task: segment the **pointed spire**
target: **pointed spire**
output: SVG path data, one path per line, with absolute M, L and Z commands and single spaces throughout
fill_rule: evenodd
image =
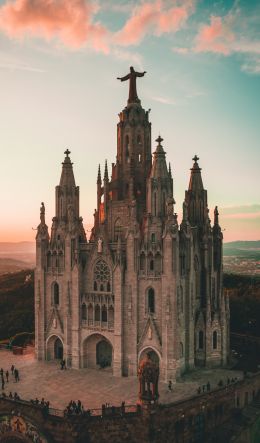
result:
M 170 178 L 172 178 L 171 164 L 169 161 L 169 168 L 168 169 Z
M 107 160 L 105 160 L 105 166 L 104 177 L 104 181 L 108 182 L 109 181 L 108 174 Z
M 97 183 L 97 184 L 101 184 L 101 176 L 100 163 L 98 167 Z
M 217 226 L 219 225 L 219 216 L 218 207 L 216 206 L 214 210 L 214 225 Z
M 70 159 L 69 155 L 71 152 L 67 149 L 64 153 L 66 156 L 63 163 L 62 164 L 62 171 L 60 181 L 60 186 L 76 186 L 75 181 L 73 170 L 72 166 L 73 164 Z
M 199 157 L 196 154 L 192 160 L 194 161 L 193 167 L 191 169 L 191 173 L 189 185 L 189 190 L 194 191 L 199 191 L 204 189 L 201 175 L 201 169 L 198 164 Z
M 161 178 L 169 178 L 169 175 L 166 162 L 165 156 L 166 154 L 161 143 L 164 139 L 159 135 L 156 141 L 158 144 L 156 149 L 153 154 L 154 158 L 153 159 L 153 163 L 151 173 L 151 177 L 156 178 L 160 177 Z

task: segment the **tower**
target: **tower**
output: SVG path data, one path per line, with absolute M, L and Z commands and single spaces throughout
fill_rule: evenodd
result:
M 88 242 L 79 209 L 79 188 L 76 184 L 69 150 L 66 150 L 59 184 L 56 188 L 56 204 L 50 237 L 45 222 L 45 208 L 42 203 L 36 239 L 35 303 L 36 351 L 38 359 L 65 358 L 67 365 L 76 368 L 93 368 L 109 366 L 117 376 L 136 376 L 138 364 L 147 352 L 155 365 L 160 365 L 161 380 L 174 380 L 184 372 L 197 366 L 217 366 L 226 364 L 228 354 L 229 314 L 228 301 L 223 293 L 222 282 L 222 236 L 217 206 L 215 210 L 213 227 L 210 222 L 207 198 L 207 192 L 204 188 L 197 155 L 193 159 L 188 189 L 185 193 L 181 223 L 174 211 L 173 179 L 171 168 L 166 162 L 166 155 L 160 134 L 156 140 L 156 146 L 152 154 L 151 127 L 149 112 L 144 110 L 137 93 L 136 79 L 144 76 L 146 72 L 137 72 L 131 66 L 130 73 L 118 80 L 129 81 L 129 93 L 126 106 L 119 114 L 116 157 L 111 174 L 106 159 L 103 173 L 99 164 L 97 176 L 97 206 L 94 216 L 94 225 Z

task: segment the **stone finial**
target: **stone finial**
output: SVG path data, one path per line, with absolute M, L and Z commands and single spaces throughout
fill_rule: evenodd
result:
M 101 174 L 100 163 L 98 167 L 97 183 L 97 184 L 101 184 Z
M 219 216 L 218 207 L 216 206 L 214 210 L 214 225 L 219 225 Z
M 45 207 L 44 202 L 41 203 L 40 212 L 40 220 L 42 225 L 45 225 Z

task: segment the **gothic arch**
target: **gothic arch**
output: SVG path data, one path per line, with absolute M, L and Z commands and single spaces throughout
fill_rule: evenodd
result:
M 101 363 L 100 358 L 102 353 L 100 352 L 97 356 L 98 347 L 99 342 L 107 342 L 108 346 L 111 350 L 111 361 L 110 366 L 113 367 L 113 363 L 114 351 L 113 346 L 109 338 L 108 339 L 105 333 L 94 332 L 86 337 L 82 344 L 82 354 L 83 358 L 82 363 L 82 367 L 95 368 L 99 367 Z
M 81 309 L 81 316 L 82 320 L 87 320 L 87 307 L 85 303 L 83 303 Z
M 95 291 L 106 291 L 108 283 L 110 284 L 110 291 L 111 289 L 111 270 L 109 266 L 106 261 L 100 258 L 94 263 L 93 270 L 93 282 L 94 280 L 93 286 Z
M 119 216 L 115 221 L 114 226 L 114 241 L 118 241 L 118 238 L 121 238 L 122 234 L 122 222 Z
M 60 304 L 60 292 L 59 285 L 56 280 L 52 284 L 51 290 L 52 298 L 52 305 L 57 306 Z
M 142 362 L 141 361 L 145 356 L 148 352 L 148 354 L 151 353 L 155 354 L 158 359 L 159 366 L 161 366 L 161 359 L 162 361 L 161 353 L 153 346 L 145 346 L 145 347 L 141 349 L 138 355 L 138 363 Z M 152 360 L 154 359 L 151 356 Z
M 64 355 L 64 343 L 62 338 L 57 334 L 52 334 L 47 338 L 46 343 L 46 352 L 47 360 L 63 359 Z
M 155 298 L 155 291 L 153 287 L 148 287 L 146 291 L 146 312 L 149 313 L 154 314 L 155 312 L 156 303 Z

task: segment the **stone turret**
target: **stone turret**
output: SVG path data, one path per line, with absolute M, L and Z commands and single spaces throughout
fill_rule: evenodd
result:
M 167 202 L 169 198 L 172 198 L 173 180 L 172 180 L 170 171 L 168 171 L 166 161 L 166 154 L 161 143 L 163 140 L 160 135 L 156 140 L 157 144 L 157 148 L 153 154 L 153 162 L 150 175 L 147 184 L 147 213 L 152 215 L 156 217 L 165 217 L 167 214 Z
M 191 172 L 188 190 L 186 191 L 185 196 L 185 200 L 187 204 L 188 210 L 188 220 L 192 226 L 199 226 L 203 225 L 208 218 L 207 193 L 204 189 L 201 174 L 201 169 L 198 164 L 199 159 L 196 154 L 193 159 L 194 163 L 192 169 L 191 167 Z

